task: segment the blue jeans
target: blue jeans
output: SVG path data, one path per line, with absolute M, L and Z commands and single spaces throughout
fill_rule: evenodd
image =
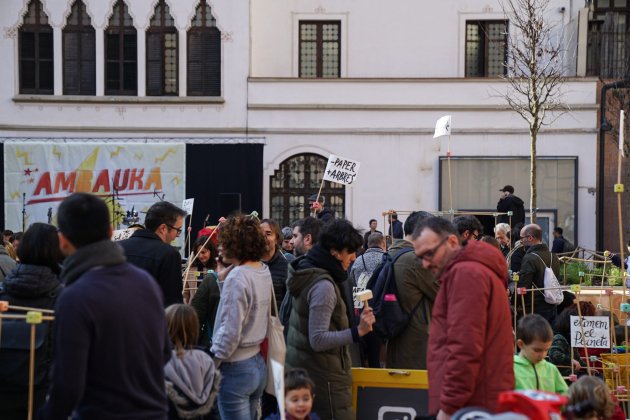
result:
M 267 371 L 265 361 L 259 352 L 256 356 L 242 361 L 220 364 L 220 371 L 222 375 L 218 396 L 218 403 L 220 414 L 222 419 L 246 420 L 256 420 L 258 407 L 266 382 Z

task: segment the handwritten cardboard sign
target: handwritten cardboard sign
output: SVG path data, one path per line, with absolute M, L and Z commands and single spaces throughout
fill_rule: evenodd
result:
M 351 185 L 356 179 L 360 166 L 360 162 L 334 155 L 330 155 L 324 174 L 323 179 L 330 181 L 347 185 Z
M 610 348 L 611 344 L 610 335 L 610 318 L 605 316 L 571 316 L 571 347 L 577 347 L 600 348 Z

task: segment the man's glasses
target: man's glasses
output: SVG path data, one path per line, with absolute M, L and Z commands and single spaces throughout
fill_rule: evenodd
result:
M 176 231 L 177 236 L 180 236 L 183 230 L 182 228 L 177 228 L 171 225 L 165 223 L 166 226 L 171 229 Z
M 444 238 L 436 245 L 436 246 L 429 250 L 417 256 L 420 260 L 420 261 L 425 260 L 430 261 L 434 258 L 435 254 L 440 247 L 448 240 L 448 236 Z

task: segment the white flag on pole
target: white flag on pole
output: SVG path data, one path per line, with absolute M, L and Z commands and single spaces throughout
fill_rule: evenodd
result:
M 433 138 L 437 138 L 443 136 L 451 134 L 451 115 L 447 115 L 440 118 L 437 122 L 435 128 L 435 132 Z
M 619 150 L 621 154 L 622 157 L 625 157 L 624 148 L 624 143 L 625 121 L 625 114 L 624 110 L 620 110 L 620 116 L 619 137 Z

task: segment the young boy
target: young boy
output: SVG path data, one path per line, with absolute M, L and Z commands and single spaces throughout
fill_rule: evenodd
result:
M 517 328 L 517 345 L 520 350 L 514 357 L 515 390 L 537 390 L 565 394 L 569 389 L 556 366 L 544 360 L 551 345 L 553 336 L 553 332 L 548 322 L 542 316 L 535 314 L 524 316 L 519 322 Z
M 320 420 L 320 417 L 311 412 L 314 398 L 314 383 L 310 378 L 306 370 L 298 368 L 288 370 L 285 374 L 285 414 L 286 420 Z M 265 420 L 280 420 L 280 414 L 273 414 Z

